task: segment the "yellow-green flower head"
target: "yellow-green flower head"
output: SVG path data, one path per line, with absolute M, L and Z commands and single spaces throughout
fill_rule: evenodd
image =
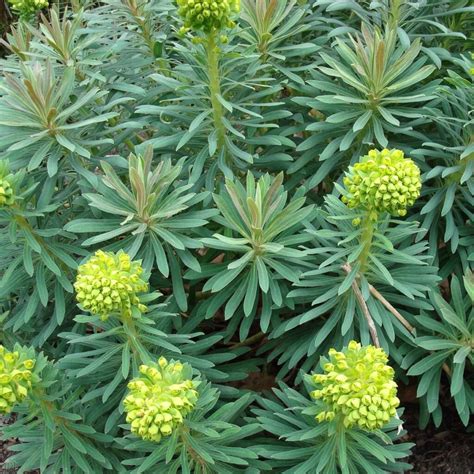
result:
M 49 6 L 48 0 L 8 0 L 13 10 L 22 17 L 27 17 L 31 16 L 41 9 L 45 8 Z
M 316 416 L 318 422 L 329 421 L 340 415 L 346 427 L 358 426 L 363 429 L 370 430 L 379 429 L 396 415 L 396 409 L 400 402 L 397 396 L 397 385 L 394 381 L 394 369 L 387 365 L 388 357 L 383 350 L 370 345 L 363 347 L 355 341 L 351 341 L 348 346 L 342 352 L 338 352 L 334 349 L 329 350 L 329 360 L 323 363 L 324 374 L 314 374 L 311 378 L 317 389 L 311 392 L 312 398 L 323 401 L 327 408 Z
M 15 201 L 14 191 L 12 186 L 7 176 L 0 179 L 0 207 L 5 207 L 13 205 Z
M 139 370 L 142 376 L 134 379 L 128 384 L 129 393 L 124 400 L 124 407 L 127 414 L 126 420 L 131 426 L 131 431 L 138 436 L 146 440 L 159 442 L 163 436 L 169 436 L 183 421 L 185 416 L 193 410 L 199 395 L 196 389 L 199 384 L 197 380 L 192 380 L 192 368 L 187 364 L 183 364 L 178 361 L 168 361 L 162 356 L 157 364 L 140 366 Z
M 232 28 L 236 24 L 231 20 L 232 14 L 240 12 L 240 0 L 176 0 L 178 7 L 178 13 L 184 21 L 184 29 L 202 30 L 208 32 L 214 29 L 219 30 L 226 28 Z
M 32 370 L 35 365 L 35 360 L 31 359 L 23 352 L 16 350 L 10 353 L 0 344 L 0 414 L 10 413 L 15 406 L 23 401 L 31 388 Z
M 121 250 L 117 253 L 107 252 L 99 250 L 85 263 L 79 266 L 76 281 L 74 285 L 77 300 L 84 309 L 104 320 L 114 313 L 120 316 L 131 316 L 132 307 L 136 307 L 142 312 L 146 312 L 146 306 L 140 303 L 139 298 L 137 294 L 148 290 L 148 284 L 140 278 L 143 270 L 139 261 L 131 261 L 130 256 Z
M 404 151 L 383 149 L 382 151 L 372 150 L 357 163 L 349 169 L 343 181 L 346 192 L 342 199 L 351 208 L 355 208 L 375 213 L 387 212 L 394 216 L 404 216 L 420 195 L 421 185 L 420 170 L 412 160 L 404 157 Z

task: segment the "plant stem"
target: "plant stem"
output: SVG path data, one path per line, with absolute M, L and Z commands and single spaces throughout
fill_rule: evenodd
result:
M 373 319 L 368 308 L 358 284 L 357 279 L 354 279 L 352 286 L 355 295 L 361 309 L 367 322 L 372 340 L 375 347 L 380 347 L 380 343 L 378 337 L 377 330 Z M 342 266 L 344 271 L 348 274 L 350 273 L 352 269 L 350 265 L 347 263 Z
M 225 145 L 225 139 L 226 131 L 222 119 L 224 116 L 222 105 L 218 98 L 221 93 L 220 86 L 219 63 L 219 49 L 217 43 L 217 31 L 214 29 L 208 33 L 205 45 L 207 54 L 208 73 L 210 96 L 213 112 L 214 125 L 217 133 L 217 147 L 218 151 L 222 150 Z
M 360 243 L 363 248 L 361 253 L 359 257 L 360 268 L 359 272 L 364 273 L 367 266 L 367 262 L 371 249 L 374 231 L 374 223 L 370 217 L 370 212 L 367 212 L 366 216 L 362 222 L 362 234 L 360 238 Z
M 259 341 L 265 337 L 265 333 L 264 333 L 260 331 L 261 332 L 259 332 L 243 341 L 236 343 L 231 346 L 231 350 L 239 347 L 248 346 Z
M 146 363 L 147 361 L 143 359 L 142 355 L 143 351 L 139 338 L 135 323 L 132 316 L 128 316 L 122 315 L 121 320 L 124 330 L 126 338 L 128 342 L 133 355 L 134 359 L 142 363 Z
M 405 327 L 407 329 L 413 334 L 415 334 L 415 329 L 388 301 L 369 283 L 369 289 L 370 293 L 382 303 L 388 311 L 396 317 Z
M 396 29 L 400 21 L 401 12 L 401 8 L 403 4 L 403 2 L 399 0 L 392 0 L 390 7 L 389 14 L 389 26 L 394 29 Z

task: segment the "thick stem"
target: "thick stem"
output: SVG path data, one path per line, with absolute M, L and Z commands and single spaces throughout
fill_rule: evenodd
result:
M 139 328 L 137 328 L 135 321 L 132 315 L 128 315 L 122 314 L 120 318 L 124 332 L 125 339 L 128 343 L 132 354 L 132 360 L 136 363 L 137 367 L 141 364 L 146 364 L 150 363 L 151 359 L 148 351 L 141 341 Z
M 221 93 L 220 86 L 219 63 L 219 50 L 217 42 L 217 31 L 214 29 L 207 34 L 207 40 L 205 44 L 207 55 L 208 75 L 210 96 L 213 112 L 214 125 L 217 132 L 217 147 L 218 151 L 222 150 L 225 145 L 225 139 L 226 131 L 222 119 L 224 116 L 222 105 L 218 98 Z
M 363 220 L 361 225 L 362 227 L 362 234 L 360 238 L 360 244 L 363 246 L 362 251 L 359 257 L 360 269 L 358 270 L 362 273 L 365 272 L 369 255 L 371 249 L 374 231 L 374 223 L 370 217 L 371 212 L 367 212 L 366 216 Z
M 392 0 L 390 7 L 389 22 L 389 26 L 394 29 L 396 29 L 400 21 L 401 13 L 401 8 L 403 4 L 403 1 L 399 0 Z

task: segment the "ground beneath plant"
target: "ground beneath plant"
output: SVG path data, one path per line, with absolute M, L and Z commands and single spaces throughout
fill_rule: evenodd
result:
M 10 441 L 0 441 L 0 474 L 7 474 L 14 473 L 17 471 L 7 468 L 3 463 L 12 453 L 8 451 L 8 447 L 14 444 L 14 439 Z M 3 427 L 10 423 L 13 420 L 9 417 L 4 417 L 0 415 L 0 434 L 2 433 Z
M 424 430 L 419 430 L 417 415 L 418 409 L 417 405 L 407 406 L 405 413 L 405 428 L 408 432 L 407 441 L 417 443 L 409 460 L 413 467 L 409 474 L 474 474 L 474 434 L 468 432 L 460 422 L 455 412 L 449 407 L 444 409 L 443 424 L 438 430 L 431 425 Z

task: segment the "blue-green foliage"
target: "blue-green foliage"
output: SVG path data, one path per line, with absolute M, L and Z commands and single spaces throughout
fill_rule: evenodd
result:
M 2 198 L 0 210 L 0 343 L 11 350 L 16 343 L 35 349 L 42 381 L 16 409 L 16 422 L 5 429 L 1 437 L 18 439 L 8 463 L 23 472 L 38 469 L 45 473 L 69 472 L 254 473 L 262 472 L 311 473 L 404 472 L 412 444 L 400 442 L 403 421 L 394 418 L 383 430 L 368 432 L 315 421 L 316 406 L 306 392 L 303 375 L 320 370 L 320 358 L 331 348 L 342 349 L 351 339 L 380 346 L 388 353 L 400 384 L 417 383 L 421 425 L 442 423 L 441 390 L 448 391 L 464 426 L 474 411 L 473 372 L 474 161 L 472 27 L 474 8 L 466 1 L 423 1 L 243 0 L 235 28 L 210 32 L 184 31 L 172 0 L 107 0 L 98 4 L 86 0 L 61 11 L 54 7 L 39 18 L 19 19 L 7 36 L 8 55 L 0 61 L 0 197 L 13 189 L 14 200 Z M 197 407 L 179 429 L 156 445 L 131 435 L 122 404 L 129 381 L 138 374 L 139 366 L 164 356 L 190 364 L 203 381 Z M 383 214 L 372 217 L 341 202 L 344 172 L 372 149 L 400 149 L 421 169 L 422 194 L 403 219 Z M 140 262 L 151 291 L 141 296 L 149 312 L 105 321 L 78 308 L 73 286 L 78 266 L 98 250 L 126 252 Z M 276 379 L 273 393 L 264 383 Z

